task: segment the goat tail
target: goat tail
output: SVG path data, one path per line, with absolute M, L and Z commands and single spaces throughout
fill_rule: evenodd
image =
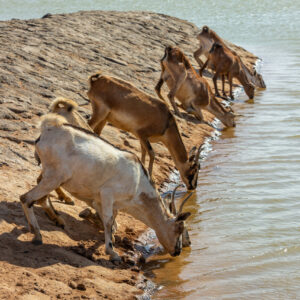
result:
M 98 72 L 90 76 L 88 82 L 89 80 L 89 86 L 91 87 L 94 81 L 95 82 L 100 76 L 101 78 L 102 73 L 103 72 L 99 71 Z
M 70 112 L 78 108 L 78 104 L 74 101 L 73 100 L 62 97 L 57 97 L 51 104 L 49 108 L 50 112 L 55 113 L 59 108 L 63 108 L 67 111 Z

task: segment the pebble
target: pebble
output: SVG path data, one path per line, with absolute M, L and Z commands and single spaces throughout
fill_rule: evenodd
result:
M 80 283 L 77 285 L 77 289 L 83 291 L 87 290 L 86 289 L 86 286 L 82 283 Z
M 70 281 L 69 283 L 69 287 L 73 288 L 71 289 L 76 289 L 77 288 L 77 284 L 73 281 Z

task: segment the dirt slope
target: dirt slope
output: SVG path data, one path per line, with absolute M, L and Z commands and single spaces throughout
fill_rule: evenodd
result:
M 163 56 L 165 44 L 178 44 L 195 65 L 191 55 L 198 45 L 195 35 L 200 30 L 191 23 L 164 15 L 145 12 L 109 12 L 95 11 L 50 16 L 46 18 L 30 20 L 16 20 L 0 22 L 0 235 L 0 299 L 7 299 L 103 299 L 131 299 L 142 292 L 143 280 L 138 268 L 133 265 L 133 248 L 138 235 L 145 229 L 144 225 L 123 214 L 118 217 L 119 229 L 116 239 L 118 251 L 130 253 L 127 262 L 117 266 L 108 261 L 108 257 L 104 253 L 104 239 L 103 232 L 89 222 L 80 218 L 77 214 L 87 205 L 75 199 L 76 206 L 68 206 L 61 203 L 54 197 L 54 204 L 66 222 L 66 230 L 59 229 L 47 219 L 41 208 L 37 206 L 35 210 L 43 234 L 44 246 L 35 246 L 30 243 L 32 236 L 28 230 L 18 196 L 33 186 L 40 170 L 34 159 L 32 142 L 39 136 L 37 127 L 40 116 L 46 113 L 50 102 L 57 96 L 63 96 L 76 100 L 81 106 L 80 111 L 88 118 L 91 110 L 86 96 L 88 76 L 100 69 L 110 74 L 132 82 L 139 88 L 154 95 L 154 85 L 159 80 L 160 70 L 159 59 Z M 194 144 L 198 146 L 211 131 L 210 127 L 198 124 L 195 119 L 185 114 L 185 120 L 177 119 L 188 151 Z M 160 143 L 154 146 L 156 153 L 154 176 L 159 188 L 167 180 L 174 167 L 168 152 Z M 133 136 L 107 125 L 102 134 L 109 141 L 139 154 L 139 144 Z M 241 48 L 234 48 L 252 65 L 256 58 Z M 206 118 L 211 119 L 206 113 Z

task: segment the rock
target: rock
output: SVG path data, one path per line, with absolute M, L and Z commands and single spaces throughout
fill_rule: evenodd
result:
M 124 237 L 122 240 L 122 246 L 127 249 L 132 250 L 134 250 L 134 248 L 131 241 L 130 241 L 128 237 Z
M 84 210 L 80 212 L 79 217 L 84 218 L 84 219 L 90 217 L 92 213 L 91 209 L 89 208 L 88 208 L 84 209 Z
M 71 281 L 70 280 L 69 285 L 72 289 L 76 289 L 78 287 L 76 283 L 77 282 Z
M 82 283 L 80 283 L 77 285 L 77 289 L 83 291 L 87 290 L 86 289 L 86 286 Z

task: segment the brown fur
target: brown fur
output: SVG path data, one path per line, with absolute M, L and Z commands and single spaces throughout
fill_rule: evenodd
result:
M 234 126 L 234 115 L 230 112 L 225 110 L 225 109 L 215 98 L 207 81 L 198 75 L 184 54 L 179 48 L 168 46 L 165 50 L 165 54 L 161 61 L 161 67 L 162 69 L 161 76 L 155 88 L 156 92 L 160 99 L 164 100 L 161 94 L 161 88 L 164 82 L 166 82 L 170 90 L 168 97 L 177 115 L 181 116 L 174 99 L 176 97 L 182 104 L 184 109 L 188 112 L 194 113 L 199 120 L 203 121 L 201 109 L 205 109 L 211 112 L 227 126 Z
M 219 92 L 217 86 L 217 79 L 219 75 L 225 76 L 227 74 L 230 86 L 230 96 L 233 100 L 232 85 L 232 80 L 234 77 L 238 79 L 243 86 L 247 95 L 250 99 L 254 97 L 254 85 L 248 80 L 246 71 L 244 66 L 238 55 L 235 54 L 226 47 L 218 43 L 214 43 L 211 49 L 207 60 L 200 70 L 200 74 L 202 77 L 202 72 L 208 64 L 215 66 L 215 74 L 213 78 L 215 89 L 216 95 L 219 96 Z M 224 81 L 223 84 L 223 94 L 225 94 L 224 91 Z
M 267 88 L 261 75 L 256 72 L 256 70 L 251 71 L 245 66 L 237 53 L 218 35 L 211 29 L 207 26 L 203 26 L 202 31 L 197 35 L 197 39 L 198 39 L 200 43 L 200 47 L 194 52 L 194 57 L 201 69 L 204 64 L 200 58 L 201 55 L 208 57 L 210 50 L 214 43 L 217 43 L 223 46 L 224 49 L 226 49 L 234 55 L 238 57 L 240 60 L 241 65 L 247 77 L 247 80 L 256 86 L 260 88 Z M 206 66 L 215 71 L 216 67 L 212 62 L 209 62 L 208 66 Z M 222 76 L 223 84 L 224 85 L 224 76 Z M 222 92 L 224 93 L 224 87 Z
M 78 111 L 78 105 L 75 101 L 62 97 L 57 97 L 51 104 L 49 108 L 49 112 L 54 113 L 60 115 L 66 118 L 69 123 L 86 129 L 92 131 L 92 130 L 87 123 L 87 121 L 82 117 Z
M 143 92 L 128 82 L 120 79 L 98 73 L 93 75 L 89 78 L 90 88 L 88 92 L 88 96 L 91 102 L 93 113 L 91 118 L 89 124 L 97 134 L 100 134 L 107 121 L 121 129 L 132 133 L 141 141 L 142 155 L 142 161 L 144 164 L 146 151 L 150 158 L 148 171 L 151 176 L 154 159 L 154 152 L 151 146 L 150 142 L 163 142 L 169 150 L 180 173 L 183 180 L 190 190 L 196 187 L 190 185 L 187 178 L 195 168 L 190 165 L 185 147 L 183 143 L 175 120 L 165 103 Z

